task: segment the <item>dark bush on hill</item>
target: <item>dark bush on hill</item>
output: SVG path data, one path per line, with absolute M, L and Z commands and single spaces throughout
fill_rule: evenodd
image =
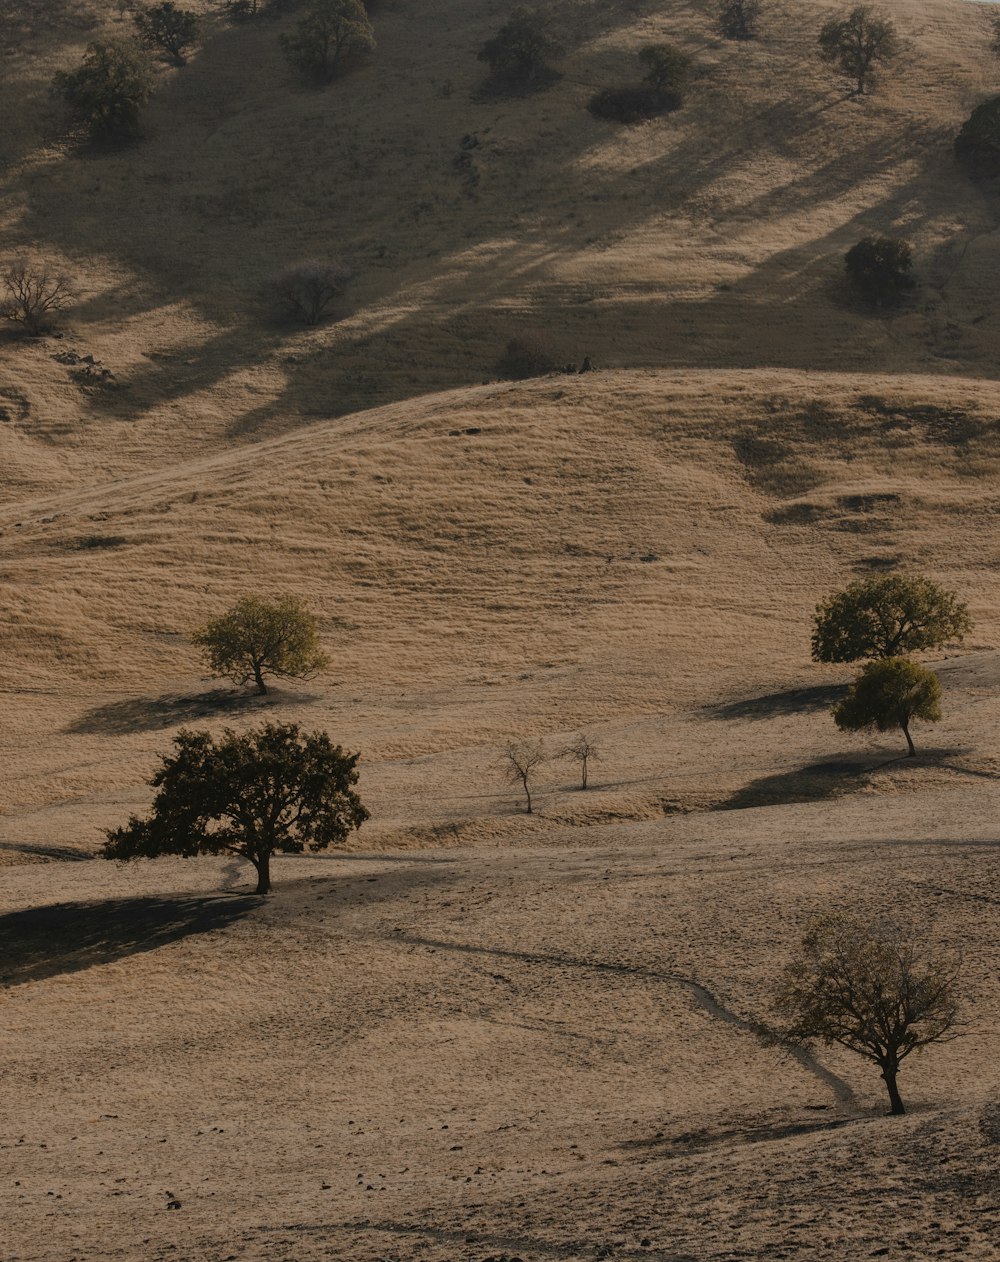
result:
M 996 96 L 979 105 L 963 125 L 954 142 L 955 155 L 976 179 L 988 179 L 1000 175 L 1000 96 Z
M 510 339 L 504 353 L 496 365 L 496 371 L 500 377 L 510 380 L 520 380 L 546 375 L 557 370 L 560 364 L 546 338 L 540 334 L 524 334 Z

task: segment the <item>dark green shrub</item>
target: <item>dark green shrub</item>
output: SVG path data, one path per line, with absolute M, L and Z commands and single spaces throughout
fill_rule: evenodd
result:
M 489 66 L 492 78 L 497 81 L 523 85 L 555 77 L 549 62 L 559 54 L 558 46 L 548 33 L 546 21 L 538 10 L 519 6 L 514 9 L 509 19 L 479 51 L 478 59 Z
M 640 84 L 617 88 L 605 88 L 594 95 L 588 104 L 588 109 L 592 115 L 603 120 L 631 124 L 642 122 L 679 107 L 682 101 L 679 96 L 665 96 L 647 85 Z
M 911 246 L 902 239 L 870 236 L 862 239 L 845 254 L 845 268 L 850 282 L 869 302 L 878 307 L 898 303 L 907 289 L 912 288 L 914 283 L 909 274 L 912 264 Z
M 644 80 L 644 84 L 663 97 L 681 97 L 689 79 L 693 61 L 690 56 L 674 45 L 664 43 L 646 45 L 639 52 L 638 56 L 640 63 L 647 71 Z
M 977 106 L 960 130 L 954 144 L 956 156 L 975 178 L 986 179 L 1000 175 L 1000 96 L 996 96 Z
M 312 0 L 311 5 L 293 33 L 281 36 L 279 41 L 287 59 L 300 73 L 321 83 L 333 80 L 346 57 L 371 51 L 375 46 L 374 33 L 363 0 Z
M 64 101 L 75 121 L 96 138 L 130 138 L 139 134 L 139 111 L 153 90 L 149 65 L 141 50 L 128 40 L 110 39 L 89 44 L 80 69 L 73 72 L 60 72 L 53 78 L 52 93 Z

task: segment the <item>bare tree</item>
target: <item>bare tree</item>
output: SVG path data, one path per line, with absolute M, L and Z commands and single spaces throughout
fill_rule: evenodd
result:
M 526 813 L 532 814 L 531 787 L 534 773 L 547 759 L 547 755 L 541 743 L 533 741 L 520 741 L 508 740 L 502 750 L 501 771 L 507 783 L 521 786 L 526 800 Z
M 900 1064 L 911 1053 L 929 1044 L 958 1038 L 957 960 L 922 954 L 912 931 L 893 923 L 863 921 L 847 915 L 826 915 L 815 920 L 803 939 L 798 955 L 786 968 L 774 999 L 775 1010 L 787 1023 L 778 1036 L 783 1041 L 801 1046 L 816 1041 L 829 1045 L 838 1044 L 878 1064 L 884 1080 L 894 1116 L 906 1112 L 896 1083 Z
M 349 269 L 340 264 L 311 259 L 290 266 L 272 277 L 272 288 L 287 313 L 292 317 L 310 325 L 316 325 L 329 313 L 335 301 L 342 293 L 352 274 Z
M 23 259 L 11 263 L 0 275 L 5 295 L 0 301 L 0 314 L 3 318 L 22 324 L 29 336 L 38 336 L 50 327 L 52 315 L 66 306 L 73 299 L 72 283 L 65 274 L 51 270 L 46 264 L 36 264 Z
M 581 790 L 586 790 L 588 786 L 588 769 L 590 760 L 596 760 L 600 757 L 597 745 L 585 734 L 581 733 L 575 737 L 573 741 L 561 751 L 559 756 L 576 762 L 580 765 L 581 777 Z

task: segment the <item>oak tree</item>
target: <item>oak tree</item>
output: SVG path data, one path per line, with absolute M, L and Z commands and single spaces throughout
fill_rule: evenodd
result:
M 778 1036 L 793 1045 L 838 1044 L 878 1064 L 889 1096 L 891 1113 L 897 1116 L 905 1111 L 896 1080 L 902 1062 L 917 1049 L 958 1037 L 957 961 L 922 949 L 914 931 L 888 922 L 869 922 L 845 915 L 826 915 L 815 920 L 804 937 L 796 957 L 786 968 L 775 994 L 774 1007 L 783 1024 Z
M 363 0 L 313 0 L 294 32 L 279 37 L 279 41 L 288 62 L 303 75 L 320 83 L 327 83 L 334 79 L 345 60 L 350 56 L 370 52 L 375 46 L 374 32 Z
M 817 606 L 812 642 L 813 660 L 831 663 L 849 662 L 863 659 L 897 657 L 960 640 L 972 628 L 967 606 L 954 594 L 925 577 L 898 573 L 856 581 Z
M 513 785 L 520 785 L 526 800 L 526 813 L 533 813 L 531 790 L 535 773 L 548 757 L 541 743 L 534 741 L 520 741 L 510 740 L 505 743 L 502 753 L 501 770 L 506 782 Z
M 915 719 L 932 722 L 941 718 L 941 689 L 939 680 L 934 672 L 904 657 L 894 657 L 867 662 L 849 689 L 848 696 L 833 709 L 833 716 L 838 728 L 849 731 L 872 730 L 883 732 L 899 727 L 907 742 L 908 756 L 915 756 L 916 751 L 910 732 L 910 724 Z
M 205 651 L 211 674 L 228 678 L 240 686 L 254 680 L 259 694 L 267 694 L 266 675 L 303 679 L 310 677 L 328 665 L 328 657 L 319 649 L 317 620 L 302 600 L 292 595 L 282 595 L 269 599 L 252 595 L 240 597 L 230 610 L 210 621 L 193 635 L 192 642 Z
M 868 4 L 855 7 L 845 18 L 830 18 L 821 29 L 818 40 L 821 59 L 834 65 L 846 76 L 854 81 L 857 95 L 863 95 L 875 75 L 876 66 L 888 66 L 900 52 L 900 41 L 894 24 L 878 10 Z
M 97 139 L 130 138 L 139 134 L 139 109 L 148 99 L 152 90 L 152 79 L 148 62 L 140 49 L 124 38 L 93 42 L 86 49 L 82 65 L 74 72 L 58 72 L 53 79 L 52 92 L 64 101 L 75 121 Z
M 256 894 L 267 894 L 270 888 L 270 857 L 276 852 L 319 851 L 344 841 L 351 831 L 360 828 L 369 815 L 353 788 L 359 778 L 356 768 L 359 755 L 346 753 L 323 732 L 301 733 L 297 724 L 268 725 L 243 735 L 226 728 L 218 742 L 206 731 L 181 730 L 174 739 L 176 752 L 165 759 L 149 783 L 157 790 L 149 818 L 131 817 L 125 826 L 108 831 L 102 857 L 122 861 L 154 857 L 233 854 L 253 864 L 257 875 Z

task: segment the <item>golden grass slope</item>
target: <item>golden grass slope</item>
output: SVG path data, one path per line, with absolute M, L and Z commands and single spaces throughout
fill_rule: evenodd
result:
M 955 166 L 950 143 L 963 117 L 995 87 L 996 69 L 986 49 L 986 13 L 963 0 L 894 0 L 886 5 L 908 41 L 907 54 L 870 99 L 853 100 L 815 55 L 815 30 L 834 5 L 769 4 L 760 41 L 738 47 L 713 35 L 713 5 L 630 4 L 567 0 L 548 7 L 565 47 L 561 80 L 547 92 L 510 99 L 478 99 L 483 70 L 474 53 L 503 15 L 484 0 L 439 0 L 430 8 L 400 1 L 377 10 L 379 48 L 371 60 L 323 91 L 297 83 L 282 60 L 276 39 L 295 14 L 232 27 L 204 4 L 204 41 L 185 68 L 160 70 L 141 145 L 91 153 L 61 142 L 57 110 L 44 94 L 52 72 L 75 64 L 88 39 L 125 32 L 116 4 L 81 3 L 33 8 L 30 22 L 7 26 L 3 115 L 15 122 L 4 138 L 0 255 L 26 252 L 65 264 L 83 289 L 64 345 L 98 356 L 119 378 L 115 391 L 82 391 L 50 356 L 51 345 L 3 348 L 4 372 L 28 404 L 27 435 L 79 473 L 154 463 L 414 394 L 482 381 L 511 333 L 542 328 L 568 361 L 590 352 L 605 367 L 750 366 L 990 374 L 998 352 L 992 293 L 998 260 L 993 196 L 970 183 Z M 682 111 L 631 130 L 596 122 L 584 107 L 595 88 L 635 77 L 637 48 L 659 38 L 676 40 L 697 57 L 699 74 Z M 866 232 L 898 233 L 913 241 L 920 288 L 902 313 L 878 319 L 852 305 L 841 290 L 842 254 Z M 275 321 L 263 289 L 275 269 L 310 254 L 343 259 L 359 272 L 342 319 L 317 330 L 299 331 Z M 37 481 L 38 454 L 20 452 L 17 480 Z M 474 161 L 479 183 L 466 190 L 462 154 Z

